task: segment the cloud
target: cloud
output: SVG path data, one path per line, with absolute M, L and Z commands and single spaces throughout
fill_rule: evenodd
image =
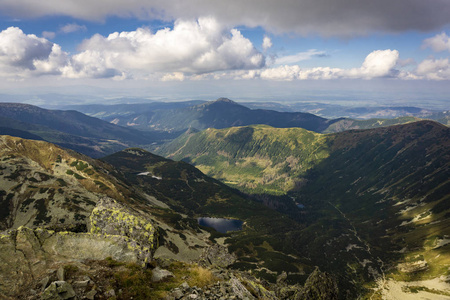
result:
M 298 65 L 290 66 L 286 65 L 284 66 L 280 66 L 276 68 L 269 68 L 262 71 L 261 70 L 260 76 L 261 78 L 269 80 L 284 81 L 291 81 L 298 78 L 301 71 L 300 67 Z
M 272 45 L 273 45 L 271 40 L 270 37 L 266 36 L 264 36 L 262 46 L 263 50 L 265 51 L 272 47 Z
M 59 33 L 68 34 L 66 33 L 71 33 L 79 31 L 85 31 L 87 30 L 86 26 L 82 25 L 78 25 L 78 24 L 73 23 L 71 24 L 67 24 L 63 26 L 61 26 L 58 32 Z M 53 39 L 55 38 L 57 33 L 56 32 L 48 31 L 43 31 L 42 33 L 42 37 L 48 39 Z
M 88 50 L 81 53 L 72 56 L 70 61 L 67 65 L 62 68 L 62 76 L 69 78 L 116 78 L 120 77 L 123 78 L 127 77 L 126 74 L 109 65 L 108 58 L 106 58 L 98 51 L 92 51 Z
M 173 29 L 166 28 L 153 33 L 148 28 L 142 28 L 129 32 L 113 33 L 106 37 L 98 34 L 84 41 L 79 48 L 79 53 L 71 56 L 62 50 L 59 45 L 32 34 L 26 34 L 18 27 L 11 27 L 0 32 L 0 77 L 15 80 L 26 78 L 53 75 L 68 78 L 111 78 L 115 80 L 137 79 L 169 81 L 238 79 L 255 80 L 259 79 L 277 81 L 310 80 L 394 78 L 408 80 L 424 79 L 429 80 L 450 80 L 450 62 L 448 58 L 442 59 L 429 58 L 421 61 L 413 71 L 414 60 L 400 60 L 398 50 L 377 50 L 368 54 L 360 67 L 348 69 L 324 67 L 302 69 L 296 62 L 324 53 L 322 51 L 312 50 L 280 58 L 276 61 L 283 64 L 265 68 L 265 57 L 236 29 L 228 30 L 211 18 L 203 18 L 196 21 L 177 20 Z M 404 66 L 409 67 L 410 71 L 402 70 Z
M 51 39 L 55 38 L 56 34 L 55 32 L 45 31 L 42 32 L 42 37 L 47 39 Z
M 450 2 L 446 0 L 425 1 L 421 0 L 379 0 L 375 1 L 345 0 L 338 1 L 332 0 L 261 0 L 257 2 L 249 0 L 235 0 L 221 1 L 199 0 L 186 1 L 182 0 L 137 0 L 133 1 L 117 0 L 69 0 L 65 1 L 55 0 L 40 1 L 20 0 L 2 0 L 0 4 L 0 11 L 5 15 L 20 18 L 32 18 L 45 16 L 64 15 L 79 19 L 95 21 L 103 20 L 109 16 L 117 16 L 126 18 L 135 17 L 142 19 L 158 19 L 168 21 L 206 16 L 215 17 L 220 23 L 232 26 L 243 25 L 253 27 L 260 26 L 272 32 L 294 32 L 305 35 L 310 34 L 318 34 L 324 36 L 337 36 L 348 37 L 378 32 L 404 32 L 413 30 L 426 31 L 435 30 L 450 24 Z
M 251 42 L 235 29 L 227 31 L 212 18 L 202 18 L 197 21 L 176 21 L 173 29 L 165 28 L 153 34 L 148 28 L 140 28 L 135 31 L 110 34 L 107 38 L 98 34 L 83 42 L 79 47 L 80 53 L 72 57 L 71 67 L 67 68 L 64 74 L 69 77 L 112 77 L 122 74 L 132 74 L 136 76 L 144 76 L 150 73 L 161 72 L 165 73 L 178 72 L 195 74 L 213 72 L 223 70 L 246 69 L 255 69 L 263 67 L 265 63 L 265 56 L 257 51 Z
M 444 59 L 437 59 L 431 58 L 433 59 L 427 59 L 423 61 L 417 66 L 416 73 L 423 78 L 431 80 L 450 80 L 450 63 L 448 58 Z
M 13 77 L 20 78 L 44 74 L 55 74 L 59 73 L 59 67 L 67 62 L 67 54 L 60 49 L 59 45 L 54 44 L 44 38 L 40 38 L 32 34 L 24 34 L 22 30 L 16 27 L 11 27 L 0 32 L 0 76 L 12 78 Z
M 180 72 L 176 72 L 172 73 L 166 74 L 161 78 L 161 81 L 183 81 L 185 78 L 184 74 Z
M 257 72 L 253 77 L 259 77 L 266 80 L 284 81 L 301 80 L 341 79 L 345 78 L 350 79 L 367 79 L 389 77 L 398 77 L 400 73 L 395 67 L 399 59 L 399 54 L 397 50 L 391 50 L 377 50 L 370 53 L 359 68 L 347 69 L 324 67 L 311 68 L 307 69 L 303 69 L 298 65 L 283 65 L 262 70 Z M 288 57 L 285 61 L 290 62 L 296 59 Z M 248 78 L 248 74 L 240 76 L 243 79 Z M 303 57 L 303 55 L 296 55 L 292 57 Z M 406 78 L 406 73 L 401 74 Z M 310 52 L 312 53 L 316 50 Z
M 305 52 L 300 52 L 296 54 L 292 55 L 284 56 L 277 58 L 275 60 L 274 64 L 280 65 L 285 64 L 291 64 L 298 63 L 298 62 L 310 59 L 315 56 L 322 56 L 326 54 L 324 51 L 319 51 L 315 49 L 311 49 Z
M 72 24 L 67 24 L 61 27 L 59 31 L 59 32 L 66 33 L 71 33 L 79 31 L 86 31 L 87 29 L 85 25 L 79 25 L 75 23 L 70 23 Z
M 450 39 L 445 32 L 442 32 L 442 33 L 435 36 L 431 38 L 425 39 L 422 46 L 425 48 L 430 48 L 434 51 L 436 52 L 449 51 L 450 53 Z
M 377 50 L 372 52 L 367 56 L 360 69 L 355 71 L 357 77 L 373 78 L 376 77 L 390 77 L 395 75 L 395 67 L 399 58 L 399 52 L 396 50 Z M 349 73 L 353 73 L 352 71 Z

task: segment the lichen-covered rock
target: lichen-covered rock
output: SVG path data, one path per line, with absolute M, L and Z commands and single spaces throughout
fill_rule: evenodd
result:
M 157 241 L 156 236 L 157 232 L 153 224 L 148 220 L 136 213 L 132 213 L 123 206 L 111 198 L 107 197 L 102 197 L 99 202 L 92 212 L 90 218 L 90 223 L 88 226 L 89 232 L 95 234 L 116 235 L 128 237 L 132 242 L 130 243 L 129 247 L 135 250 L 139 257 L 139 258 L 144 264 L 150 262 L 152 258 L 152 254 L 157 247 Z

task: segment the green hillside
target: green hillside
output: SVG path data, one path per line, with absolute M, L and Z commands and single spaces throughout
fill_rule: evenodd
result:
M 246 126 L 223 129 L 209 129 L 196 133 L 188 132 L 166 146 L 160 148 L 157 152 L 177 160 L 182 160 L 192 163 L 206 174 L 245 191 L 260 193 L 282 194 L 301 185 L 303 176 L 307 170 L 329 156 L 329 144 L 333 137 L 316 133 L 299 128 L 274 128 L 263 125 Z
M 450 233 L 450 129 L 433 121 L 421 121 L 407 124 L 368 130 L 353 130 L 335 134 L 322 135 L 296 129 L 278 129 L 262 126 L 255 126 L 216 130 L 211 129 L 201 132 L 183 136 L 164 150 L 175 158 L 190 161 L 213 176 L 244 191 L 255 193 L 263 191 L 275 193 L 287 193 L 293 202 L 300 205 L 297 212 L 305 226 L 302 230 L 289 232 L 293 248 L 326 269 L 340 274 L 342 283 L 354 280 L 365 282 L 365 287 L 374 290 L 378 296 L 394 282 L 417 280 L 420 287 L 427 280 L 449 275 L 450 262 L 448 237 Z M 265 175 L 281 164 L 285 167 L 294 157 L 296 168 L 277 168 L 278 181 L 268 186 L 264 184 Z M 289 189 L 281 183 L 294 182 Z

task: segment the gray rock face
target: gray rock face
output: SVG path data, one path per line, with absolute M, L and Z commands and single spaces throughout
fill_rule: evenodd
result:
M 63 267 L 59 267 L 57 271 L 57 277 L 59 281 L 64 281 L 64 269 Z
M 41 296 L 41 300 L 64 300 L 75 299 L 76 295 L 75 292 L 70 284 L 64 281 L 56 281 L 51 283 L 49 287 L 47 287 Z
M 254 298 L 250 292 L 244 287 L 240 281 L 235 278 L 231 278 L 233 279 L 230 279 L 230 283 L 232 291 L 232 293 L 238 297 L 240 299 L 244 299 L 245 297 L 250 299 L 254 299 Z
M 0 234 L 0 283 L 0 294 L 14 296 L 21 287 L 33 282 L 34 278 L 41 278 L 45 276 L 49 268 L 58 269 L 52 266 L 57 265 L 75 260 L 84 260 L 88 259 L 101 260 L 110 257 L 118 261 L 130 263 L 139 261 L 136 251 L 129 246 L 130 240 L 124 237 L 118 236 L 104 236 L 95 234 L 62 232 L 56 233 L 52 231 L 40 229 L 30 229 L 22 227 L 17 230 L 12 230 L 7 234 Z
M 338 294 L 339 293 L 337 284 L 333 277 L 329 274 L 325 272 L 321 272 L 317 267 L 310 275 L 305 283 L 304 287 L 297 295 L 295 299 L 302 300 L 335 300 L 339 299 Z
M 236 261 L 236 256 L 229 253 L 227 248 L 221 245 L 215 244 L 206 249 L 202 256 L 200 260 L 200 264 L 204 266 L 208 266 L 219 267 L 225 268 L 232 264 Z

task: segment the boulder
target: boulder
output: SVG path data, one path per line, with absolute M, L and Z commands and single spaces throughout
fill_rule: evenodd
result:
M 200 259 L 199 264 L 205 266 L 211 266 L 216 267 L 225 268 L 232 264 L 236 261 L 236 256 L 229 253 L 227 248 L 218 244 L 214 244 L 205 250 Z
M 161 268 L 157 267 L 156 268 L 152 270 L 152 276 L 151 278 L 152 282 L 158 282 L 164 280 L 168 278 L 174 277 L 174 275 L 173 273 L 169 271 L 164 269 L 159 269 Z

